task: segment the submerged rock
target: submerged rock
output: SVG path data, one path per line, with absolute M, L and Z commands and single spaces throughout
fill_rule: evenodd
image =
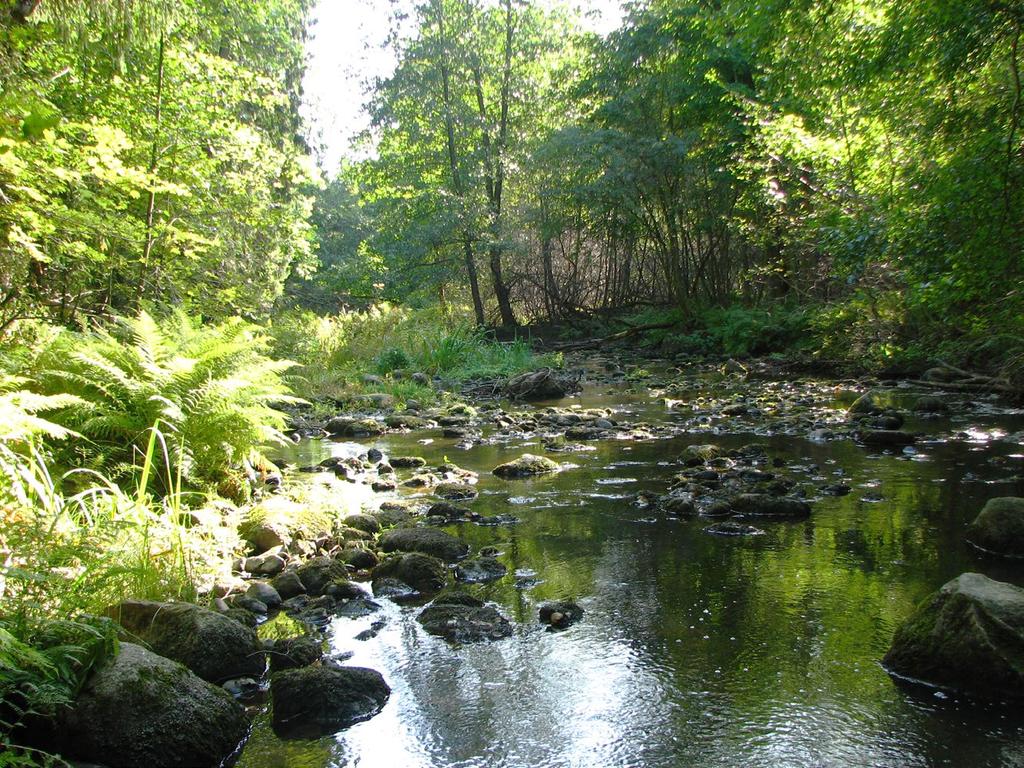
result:
M 273 728 L 278 735 L 288 738 L 313 738 L 331 734 L 374 716 L 383 708 L 390 695 L 390 689 L 379 672 L 367 668 L 318 666 L 286 670 L 273 674 L 270 687 L 273 706 Z
M 463 562 L 455 568 L 455 578 L 460 581 L 471 583 L 484 583 L 497 580 L 505 576 L 508 569 L 494 557 L 481 556 Z
M 967 530 L 967 540 L 974 546 L 987 552 L 1007 557 L 1024 558 L 1024 498 L 1014 497 L 1000 497 L 989 500 Z
M 708 526 L 703 529 L 707 534 L 722 536 L 743 536 L 764 535 L 764 531 L 753 526 L 739 523 L 734 521 L 725 521 Z
M 121 643 L 117 656 L 92 674 L 72 705 L 58 715 L 58 727 L 63 743 L 62 752 L 65 757 L 100 763 L 111 768 L 194 768 L 198 766 L 219 766 L 231 757 L 248 733 L 249 723 L 243 708 L 225 691 L 203 680 L 180 664 L 131 643 Z
M 918 413 L 933 414 L 944 414 L 949 413 L 950 409 L 949 405 L 943 398 L 932 395 L 926 395 L 918 398 L 913 406 L 913 410 Z
M 420 593 L 434 593 L 445 587 L 447 574 L 444 564 L 435 557 L 415 552 L 394 555 L 385 560 L 372 570 L 372 585 L 375 595 L 384 595 L 391 596 L 391 592 L 395 587 L 395 582 L 406 585 Z
M 976 573 L 965 573 L 947 583 L 918 607 L 914 614 L 897 629 L 890 649 L 882 661 L 889 670 L 899 675 L 989 698 L 1024 696 L 1024 589 L 1007 583 L 998 582 Z
M 559 465 L 555 462 L 548 458 L 531 454 L 524 454 L 517 459 L 500 465 L 493 470 L 493 474 L 499 477 L 508 478 L 524 477 L 555 472 L 559 470 Z
M 864 445 L 882 447 L 901 447 L 911 445 L 917 442 L 917 435 L 894 429 L 869 429 L 856 432 L 856 439 Z
M 540 622 L 558 629 L 564 629 L 579 621 L 584 616 L 584 610 L 577 603 L 570 601 L 555 601 L 541 605 L 538 612 Z
M 797 498 L 756 493 L 745 493 L 733 497 L 728 501 L 734 511 L 748 515 L 772 517 L 799 518 L 807 518 L 812 510 L 807 502 Z
M 452 642 L 467 643 L 501 639 L 512 635 L 512 625 L 494 607 L 463 593 L 453 593 L 436 599 L 421 612 L 417 619 L 428 633 L 442 637 Z
M 382 534 L 379 541 L 380 547 L 384 552 L 418 552 L 432 556 L 447 562 L 455 562 L 465 557 L 469 550 L 468 545 L 446 532 L 431 528 L 396 528 Z
M 107 615 L 116 620 L 132 638 L 142 641 L 155 653 L 183 664 L 204 680 L 218 683 L 228 679 L 248 676 L 259 677 L 265 672 L 266 661 L 255 632 L 223 614 L 195 605 L 183 603 L 164 603 L 148 601 L 126 601 L 107 610 Z

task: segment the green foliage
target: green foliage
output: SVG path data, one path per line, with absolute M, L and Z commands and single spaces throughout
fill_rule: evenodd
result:
M 67 331 L 56 337 L 35 361 L 32 373 L 45 395 L 73 394 L 78 400 L 52 416 L 55 422 L 84 436 L 88 441 L 74 441 L 73 448 L 89 466 L 106 469 L 113 477 L 121 477 L 140 464 L 150 438 L 150 427 L 159 421 L 167 435 L 171 467 L 187 481 L 196 484 L 216 482 L 245 462 L 259 462 L 259 447 L 280 439 L 286 417 L 272 405 L 291 401 L 282 377 L 293 363 L 268 359 L 265 341 L 256 327 L 234 318 L 215 325 L 203 325 L 179 311 L 160 323 L 144 311 L 134 318 L 123 318 L 85 333 Z
M 364 312 L 351 312 L 323 317 L 307 312 L 289 313 L 278 317 L 271 329 L 273 354 L 287 356 L 303 365 L 290 380 L 297 392 L 310 399 L 330 398 L 346 402 L 367 391 L 392 393 L 400 403 L 413 398 L 422 403 L 432 402 L 437 395 L 432 389 L 404 378 L 388 377 L 381 383 L 363 384 L 361 378 L 367 372 L 386 374 L 420 372 L 456 380 L 511 375 L 547 365 L 559 366 L 562 360 L 556 355 L 537 356 L 522 339 L 505 344 L 491 340 L 482 329 L 475 328 L 464 318 L 452 317 L 436 306 L 418 310 L 399 308 L 384 304 L 372 307 Z
M 12 753 L 12 760 L 1 765 L 65 765 L 64 761 L 17 745 L 19 727 L 28 717 L 52 715 L 57 708 L 71 702 L 91 672 L 116 653 L 117 639 L 116 626 L 112 620 L 93 617 L 85 617 L 76 621 L 54 619 L 31 629 L 10 627 L 0 620 L 0 746 L 5 754 Z
M 74 323 L 83 312 L 132 311 L 145 299 L 183 303 L 206 315 L 220 317 L 237 312 L 267 313 L 291 269 L 307 270 L 312 264 L 312 234 L 308 224 L 314 175 L 297 136 L 297 112 L 307 0 L 211 3 L 200 0 L 119 3 L 46 0 L 26 25 L 12 22 L 6 10 L 0 20 L 0 230 L 0 333 L 19 317 L 44 315 L 63 323 Z
M 382 374 L 387 374 L 409 368 L 412 362 L 407 354 L 401 348 L 391 347 L 383 351 L 376 359 L 376 370 Z

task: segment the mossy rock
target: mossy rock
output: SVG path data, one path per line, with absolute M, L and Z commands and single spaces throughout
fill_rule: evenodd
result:
M 57 726 L 63 742 L 62 755 L 77 760 L 100 763 L 111 768 L 186 768 L 221 765 L 232 755 L 248 734 L 249 722 L 242 707 L 227 693 L 203 680 L 180 664 L 131 643 L 121 643 L 116 657 L 91 675 L 72 705 L 60 714 Z
M 689 445 L 683 452 L 682 457 L 685 463 L 693 466 L 704 463 L 723 456 L 725 451 L 719 446 L 711 444 Z
M 396 580 L 421 593 L 433 593 L 442 590 L 447 582 L 447 571 L 443 562 L 434 557 L 416 552 L 393 555 L 382 562 L 373 569 L 372 575 L 374 592 L 377 592 L 378 584 L 388 580 Z
M 368 668 L 319 666 L 286 670 L 273 674 L 270 688 L 273 705 L 273 726 L 278 735 L 285 737 L 314 738 L 331 734 L 376 715 L 384 706 L 390 695 L 390 689 L 379 672 Z
M 848 408 L 848 413 L 852 415 L 872 415 L 881 413 L 883 409 L 877 400 L 877 395 L 873 392 L 869 391 L 856 399 Z
M 349 571 L 344 561 L 325 556 L 321 556 L 313 559 L 300 566 L 295 572 L 308 594 L 312 596 L 322 595 L 324 590 L 330 583 L 339 579 L 347 579 Z
M 404 429 L 413 430 L 425 428 L 428 424 L 426 420 L 418 416 L 409 414 L 395 414 L 385 418 L 385 424 L 389 427 L 395 429 Z
M 393 467 L 402 469 L 409 468 L 420 468 L 426 466 L 426 460 L 421 457 L 415 456 L 398 456 L 390 458 L 390 463 Z
M 245 513 L 239 528 L 239 536 L 250 544 L 255 554 L 263 553 L 281 544 L 286 544 L 295 538 L 310 539 L 321 533 L 331 531 L 335 519 L 330 511 L 316 505 L 299 503 L 282 496 L 273 496 L 251 508 Z
M 465 604 L 470 601 L 458 602 L 450 598 L 446 599 L 440 598 L 423 609 L 417 620 L 428 633 L 445 638 L 451 642 L 468 643 L 502 639 L 512 635 L 512 625 L 494 606 L 482 604 Z
M 447 562 L 454 562 L 462 559 L 468 554 L 469 546 L 449 533 L 433 528 L 395 528 L 382 533 L 379 540 L 380 548 L 385 552 L 418 552 L 432 556 Z
M 966 537 L 969 543 L 986 552 L 1013 558 L 1024 558 L 1024 498 L 1016 497 L 1000 497 L 989 500 L 969 527 Z
M 130 639 L 143 642 L 158 654 L 183 664 L 204 680 L 216 682 L 239 677 L 259 677 L 265 672 L 266 662 L 255 632 L 226 616 L 203 607 L 185 603 L 164 603 L 149 601 L 126 601 L 107 609 L 106 613 L 123 627 Z
M 365 418 L 355 418 L 343 416 L 331 418 L 325 425 L 325 430 L 332 436 L 357 437 L 379 436 L 385 432 L 385 425 L 373 419 Z
M 438 497 L 449 500 L 466 500 L 474 498 L 479 494 L 475 487 L 467 483 L 453 482 L 441 482 L 434 488 L 434 492 Z
M 379 533 L 381 526 L 379 521 L 371 515 L 361 513 L 357 513 L 345 517 L 343 521 L 344 525 L 370 534 L 374 534 Z
M 493 471 L 494 475 L 504 478 L 514 478 L 525 477 L 557 472 L 560 468 L 557 463 L 548 458 L 531 454 L 525 454 L 514 460 L 497 466 Z
M 987 698 L 1024 697 L 1024 589 L 1007 583 L 995 581 L 976 573 L 965 573 L 950 581 L 923 602 L 909 619 L 898 628 L 883 662 L 890 671 L 905 677 Z
M 935 414 L 947 414 L 951 410 L 948 404 L 943 398 L 933 395 L 926 395 L 918 398 L 914 404 L 913 409 L 916 413 Z

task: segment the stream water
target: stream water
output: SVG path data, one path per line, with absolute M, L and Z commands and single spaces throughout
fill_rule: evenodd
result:
M 516 626 L 510 639 L 458 647 L 425 633 L 414 619 L 419 609 L 382 600 L 382 612 L 362 619 L 337 618 L 327 632 L 331 653 L 351 653 L 351 664 L 379 669 L 393 690 L 382 713 L 331 737 L 310 741 L 280 741 L 263 713 L 238 763 L 242 768 L 415 767 L 427 768 L 601 766 L 1024 766 L 1024 713 L 1018 705 L 974 702 L 955 694 L 897 684 L 879 665 L 895 627 L 925 595 L 965 570 L 1024 585 L 1024 566 L 985 560 L 963 542 L 963 530 L 989 497 L 1024 494 L 1024 418 L 1020 412 L 962 398 L 952 417 L 906 424 L 929 435 L 913 449 L 882 452 L 845 439 L 815 443 L 784 419 L 731 420 L 700 415 L 703 403 L 683 409 L 667 407 L 658 387 L 626 383 L 594 385 L 557 405 L 612 408 L 616 419 L 671 426 L 671 433 L 654 439 L 593 441 L 592 450 L 549 455 L 566 465 L 558 474 L 527 480 L 500 480 L 489 473 L 494 466 L 526 452 L 545 453 L 536 435 L 495 437 L 485 428 L 483 442 L 464 449 L 435 429 L 356 442 L 392 455 L 420 455 L 433 465 L 446 459 L 480 473 L 478 498 L 466 505 L 483 514 L 515 514 L 517 525 L 488 527 L 467 523 L 446 527 L 473 547 L 496 546 L 510 574 L 495 583 L 468 588 L 497 606 Z M 757 440 L 811 488 L 841 481 L 853 487 L 845 497 L 813 496 L 813 513 L 806 522 L 756 522 L 765 535 L 721 538 L 704 532 L 708 519 L 677 520 L 634 504 L 637 493 L 664 494 L 686 445 L 707 442 L 734 449 Z M 692 403 L 703 398 L 747 396 L 762 404 L 787 391 L 784 384 L 729 384 L 719 381 L 681 395 Z M 565 632 L 549 632 L 536 621 L 541 601 L 573 597 L 587 611 L 582 621 Z M 853 397 L 828 383 L 809 384 L 790 399 L 826 420 Z M 351 444 L 308 440 L 294 448 L 290 458 L 304 465 L 353 450 Z M 383 618 L 385 627 L 371 640 L 356 640 L 356 635 Z

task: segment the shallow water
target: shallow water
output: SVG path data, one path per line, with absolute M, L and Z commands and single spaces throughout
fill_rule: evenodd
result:
M 798 436 L 753 437 L 760 425 L 703 418 L 664 404 L 656 390 L 624 385 L 602 385 L 559 404 L 617 408 L 617 417 L 675 426 L 680 435 L 645 441 L 597 441 L 593 451 L 547 455 L 567 465 L 561 473 L 532 480 L 499 480 L 488 473 L 495 465 L 525 452 L 544 453 L 536 437 L 501 438 L 463 450 L 435 430 L 357 442 L 392 455 L 420 455 L 433 465 L 446 458 L 479 473 L 480 497 L 466 505 L 483 514 L 514 514 L 522 522 L 501 528 L 462 524 L 447 527 L 473 547 L 497 546 L 510 574 L 496 583 L 468 588 L 498 606 L 517 626 L 510 640 L 456 647 L 424 633 L 415 619 L 418 609 L 383 601 L 383 612 L 363 619 L 336 619 L 328 631 L 331 652 L 353 654 L 349 663 L 379 669 L 394 691 L 382 713 L 334 736 L 312 741 L 281 741 L 272 733 L 266 713 L 259 717 L 239 763 L 244 768 L 552 766 L 1024 766 L 1024 714 L 1019 706 L 975 703 L 957 695 L 896 684 L 879 665 L 895 627 L 927 593 L 968 569 L 1024 586 L 1024 566 L 987 561 L 963 543 L 963 528 L 991 496 L 1024 495 L 1021 414 L 985 402 L 952 419 L 907 424 L 934 436 L 907 453 L 879 453 L 846 440 L 816 443 Z M 718 537 L 704 533 L 709 519 L 676 520 L 632 503 L 637 492 L 664 493 L 685 445 L 710 442 L 737 448 L 757 440 L 811 488 L 841 480 L 854 487 L 848 497 L 816 497 L 807 522 L 755 523 L 767 532 L 761 537 Z M 575 597 L 587 612 L 581 623 L 564 632 L 545 632 L 535 617 L 539 602 Z M 293 450 L 292 459 L 307 464 L 352 447 L 309 440 Z M 825 383 L 818 388 L 821 411 L 851 397 Z M 374 639 L 359 642 L 354 636 L 382 617 L 387 624 Z M 762 397 L 776 385 L 754 385 L 743 392 Z

